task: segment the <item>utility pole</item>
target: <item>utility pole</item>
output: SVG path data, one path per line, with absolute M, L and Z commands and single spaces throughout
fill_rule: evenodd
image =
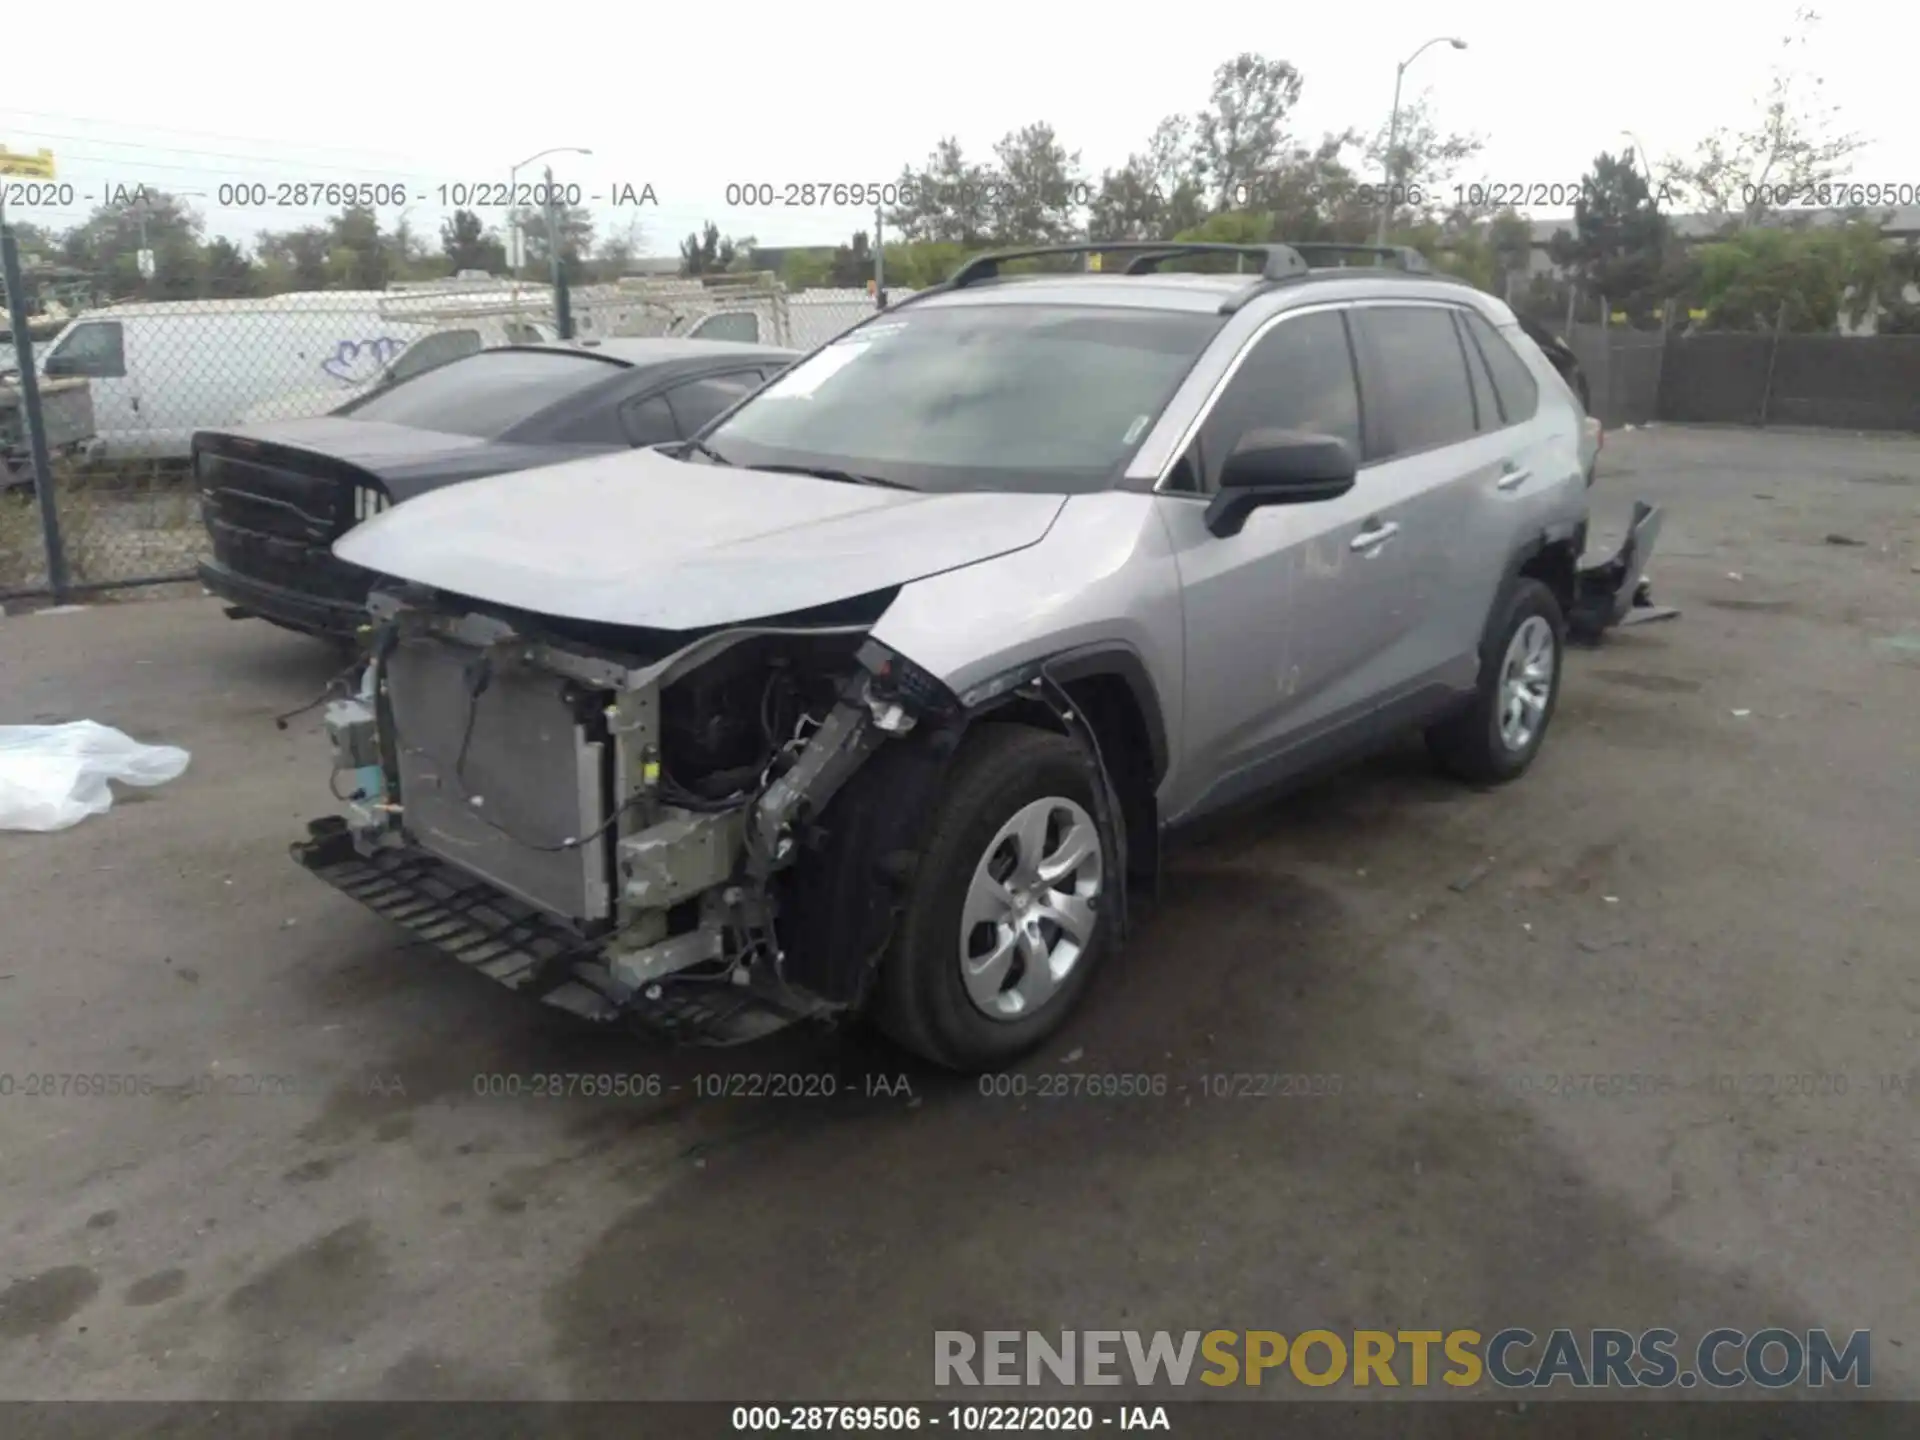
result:
M 562 340 L 573 339 L 572 317 L 562 258 L 561 218 L 564 212 L 555 199 L 556 193 L 552 169 L 549 164 L 544 171 L 546 190 L 544 198 L 556 327 Z
M 874 277 L 876 304 L 876 309 L 886 309 L 886 300 L 884 262 L 883 213 L 881 202 L 877 199 L 875 203 L 874 252 Z

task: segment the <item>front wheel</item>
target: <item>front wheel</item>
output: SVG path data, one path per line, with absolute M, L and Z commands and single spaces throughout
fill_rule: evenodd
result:
M 1563 661 L 1565 618 L 1555 594 L 1539 580 L 1520 578 L 1503 593 L 1483 641 L 1477 692 L 1471 707 L 1426 731 L 1429 750 L 1444 770 L 1473 783 L 1500 784 L 1517 778 L 1530 766 L 1541 747 L 1557 702 Z
M 896 1041 L 936 1063 L 958 1070 L 984 1070 L 1013 1060 L 1058 1030 L 1085 991 L 1109 929 L 1101 907 L 1108 901 L 1114 868 L 1097 821 L 1099 776 L 1084 748 L 1062 735 L 1021 725 L 990 723 L 971 734 L 954 763 L 880 980 L 878 1022 Z

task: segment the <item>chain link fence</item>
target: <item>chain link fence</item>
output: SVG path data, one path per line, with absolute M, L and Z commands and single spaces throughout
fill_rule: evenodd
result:
M 193 432 L 321 416 L 366 393 L 486 348 L 558 341 L 561 322 L 550 286 L 507 279 L 463 279 L 399 284 L 386 290 L 300 292 L 260 298 L 119 304 L 85 312 L 35 349 L 40 411 L 50 452 L 52 515 L 43 517 L 26 435 L 25 400 L 12 353 L 0 353 L 0 599 L 189 585 L 209 545 L 188 463 Z M 1561 326 L 1589 378 L 1594 413 L 1610 426 L 1662 420 L 1920 429 L 1920 337 L 1700 333 L 1583 323 Z M 673 336 L 814 348 L 873 314 L 876 301 L 862 289 L 788 291 L 771 273 L 693 278 L 640 277 L 571 289 L 566 307 L 575 340 Z M 48 559 L 49 531 L 63 559 L 60 576 Z
M 300 292 L 260 298 L 119 304 L 82 313 L 34 353 L 52 472 L 52 529 L 65 564 L 59 578 L 50 564 L 14 355 L 0 358 L 0 599 L 191 583 L 209 545 L 189 464 L 194 432 L 324 416 L 353 399 L 463 356 L 503 345 L 550 343 L 561 339 L 554 292 L 545 284 L 464 280 L 395 285 L 387 290 Z M 639 278 L 573 288 L 567 298 L 574 339 L 681 336 L 812 349 L 874 313 L 875 299 L 864 290 L 788 291 L 769 273 L 686 279 Z

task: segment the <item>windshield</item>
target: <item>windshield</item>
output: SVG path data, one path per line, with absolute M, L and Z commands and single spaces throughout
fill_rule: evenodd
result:
M 616 366 L 589 353 L 560 350 L 499 350 L 483 351 L 433 367 L 341 408 L 337 413 L 359 419 L 486 439 L 497 439 L 530 418 L 617 373 Z
M 984 304 L 907 310 L 877 319 L 800 363 L 703 438 L 735 464 L 829 467 L 926 490 L 1009 489 L 1066 492 L 1105 487 L 1129 457 L 1222 321 L 1217 315 L 1135 309 Z

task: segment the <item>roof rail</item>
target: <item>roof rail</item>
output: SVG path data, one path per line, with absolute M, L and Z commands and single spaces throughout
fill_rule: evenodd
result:
M 1345 256 L 1372 256 L 1376 264 L 1386 262 L 1391 267 L 1414 273 L 1430 273 L 1431 267 L 1425 256 L 1411 246 L 1370 245 L 1324 242 L 1288 242 L 1315 268 L 1335 268 L 1343 265 Z
M 1137 274 L 1165 260 L 1187 255 L 1213 253 L 1260 257 L 1263 279 L 1276 280 L 1306 273 L 1309 265 L 1293 247 L 1283 244 L 1237 244 L 1155 241 L 1128 241 L 1061 244 L 992 252 L 972 257 L 953 273 L 944 288 L 956 289 L 998 277 L 1002 262 L 1059 255 L 1132 254 L 1138 257 L 1124 273 Z
M 1383 268 L 1413 278 L 1453 281 L 1456 277 L 1434 272 L 1423 254 L 1410 246 L 1381 246 L 1324 242 L 1288 242 L 1289 246 L 1320 274 L 1349 267 L 1344 264 L 1344 256 L 1371 256 L 1375 264 L 1364 268 Z M 1264 277 L 1253 282 L 1223 301 L 1218 313 L 1225 315 L 1234 313 L 1258 296 L 1272 288 L 1274 282 Z

